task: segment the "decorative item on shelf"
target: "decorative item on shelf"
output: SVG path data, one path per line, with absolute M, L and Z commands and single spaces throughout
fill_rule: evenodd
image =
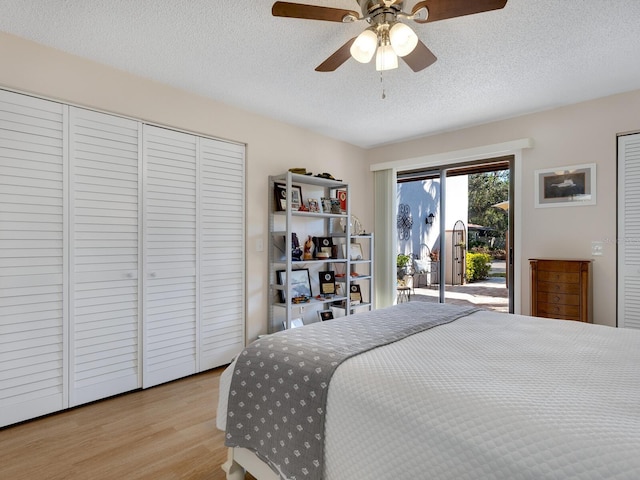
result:
M 306 260 L 312 260 L 313 258 L 313 249 L 314 245 L 313 244 L 312 238 L 313 237 L 309 236 L 305 242 L 304 247 L 303 259 Z
M 338 199 L 340 203 L 341 214 L 342 213 L 346 213 L 347 209 L 347 191 L 345 190 L 338 190 L 336 193 Z
M 313 242 L 315 246 L 315 258 L 322 259 L 327 259 L 331 257 L 332 251 L 333 241 L 331 237 L 313 237 Z
M 342 181 L 339 179 L 335 179 L 331 174 L 324 172 L 316 175 L 315 176 L 315 177 L 327 179 L 337 181 Z
M 304 325 L 302 318 L 291 319 L 291 328 L 296 328 L 303 327 Z M 283 327 L 286 331 L 287 328 L 286 321 L 283 321 Z
M 291 254 L 293 262 L 294 261 L 300 261 L 303 254 L 303 252 L 301 248 L 300 249 L 300 244 L 296 233 L 292 233 L 292 250 Z
M 321 200 L 321 204 L 322 212 L 325 213 L 331 213 L 331 198 L 326 197 L 322 197 Z
M 295 174 L 305 175 L 310 176 L 312 175 L 312 172 L 307 172 L 306 168 L 290 168 L 289 171 Z
M 366 234 L 362 226 L 362 222 L 355 215 L 351 215 L 350 220 L 350 235 L 361 235 Z M 346 218 L 340 218 L 340 226 L 345 234 L 346 232 L 346 228 L 347 222 Z
M 320 205 L 318 200 L 316 199 L 310 199 L 312 198 L 308 199 L 308 211 L 312 213 L 320 213 Z
M 330 298 L 334 296 L 336 292 L 335 275 L 334 271 L 319 271 L 319 278 L 320 294 L 326 298 Z
M 362 302 L 362 298 L 360 285 L 355 284 L 350 286 L 350 302 L 353 304 L 359 304 Z
M 276 182 L 274 185 L 274 193 L 276 204 L 276 211 L 285 211 L 287 206 L 286 202 L 287 196 L 286 184 Z M 292 187 L 292 192 L 291 208 L 293 211 L 297 211 L 303 203 L 302 198 L 302 190 L 300 186 L 294 185 Z
M 319 310 L 318 312 L 318 316 L 320 321 L 326 321 L 334 319 L 333 311 L 329 309 L 330 310 Z
M 292 303 L 304 303 L 309 302 L 312 295 L 309 270 L 305 268 L 306 269 L 297 269 L 291 271 L 291 290 L 290 294 L 292 298 Z M 277 270 L 277 278 L 278 284 L 283 285 L 287 282 L 287 274 L 286 270 Z M 284 290 L 280 290 L 280 302 L 285 303 L 286 299 Z
M 307 212 L 309 211 L 308 207 L 303 204 L 302 203 L 298 209 L 298 211 Z
M 357 243 L 350 243 L 349 245 L 348 258 L 353 261 L 354 260 L 361 260 L 364 258 L 361 244 Z M 347 245 L 343 243 L 343 254 L 346 259 L 347 257 Z
M 337 198 L 331 198 L 330 201 L 331 206 L 330 213 L 335 214 L 339 214 L 341 213 L 340 202 Z

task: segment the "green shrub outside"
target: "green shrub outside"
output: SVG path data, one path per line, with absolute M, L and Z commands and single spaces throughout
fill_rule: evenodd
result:
M 484 253 L 474 253 L 468 252 L 466 255 L 466 277 L 469 282 L 472 282 L 488 278 L 489 273 L 491 266 L 491 255 Z

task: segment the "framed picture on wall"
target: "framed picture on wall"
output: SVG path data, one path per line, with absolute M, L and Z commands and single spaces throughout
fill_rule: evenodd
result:
M 535 208 L 596 205 L 596 164 L 583 164 L 535 171 Z

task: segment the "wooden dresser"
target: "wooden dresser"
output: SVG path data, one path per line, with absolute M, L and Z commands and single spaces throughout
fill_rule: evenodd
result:
M 591 304 L 591 281 L 590 276 L 591 260 L 541 259 L 530 259 L 531 275 L 531 315 L 541 317 L 581 321 L 592 323 Z

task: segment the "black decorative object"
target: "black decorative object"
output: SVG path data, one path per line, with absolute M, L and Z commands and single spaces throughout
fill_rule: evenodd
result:
M 410 206 L 406 204 L 400 204 L 398 214 L 397 220 L 397 224 L 398 236 L 400 240 L 409 240 L 411 236 L 411 231 L 413 223 Z

